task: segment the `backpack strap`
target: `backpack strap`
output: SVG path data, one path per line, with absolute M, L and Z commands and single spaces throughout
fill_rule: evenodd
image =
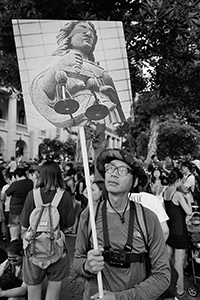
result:
M 144 214 L 144 210 L 142 204 L 136 203 L 135 202 L 136 215 L 138 223 L 139 226 L 142 234 L 146 249 L 148 252 L 148 236 L 146 224 L 146 220 Z
M 63 196 L 64 192 L 64 190 L 63 190 L 59 188 L 60 189 L 57 189 L 56 193 L 51 203 L 51 205 L 57 208 Z
M 43 200 L 42 200 L 40 188 L 36 189 L 33 189 L 33 196 L 34 202 L 36 207 L 39 207 L 43 205 Z

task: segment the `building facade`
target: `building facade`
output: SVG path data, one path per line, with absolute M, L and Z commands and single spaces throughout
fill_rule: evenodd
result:
M 74 135 L 70 135 L 67 131 L 61 128 L 50 128 L 44 129 L 38 120 L 36 120 L 37 124 L 37 127 L 29 128 L 27 124 L 27 120 L 24 102 L 23 98 L 17 97 L 15 93 L 9 89 L 4 88 L 0 88 L 0 153 L 2 153 L 4 160 L 8 161 L 12 155 L 13 156 L 17 157 L 22 155 L 24 160 L 27 161 L 31 160 L 38 156 L 39 146 L 43 141 L 46 138 L 52 139 L 56 138 L 63 142 L 67 140 L 70 137 L 74 139 Z M 121 148 L 121 139 L 115 132 L 114 127 L 110 128 L 106 127 L 105 137 L 107 140 L 107 146 L 113 148 Z M 78 127 L 74 129 L 78 131 Z

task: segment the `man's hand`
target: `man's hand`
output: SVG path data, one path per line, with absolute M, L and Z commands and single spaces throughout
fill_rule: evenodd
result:
M 85 262 L 84 269 L 89 272 L 95 274 L 102 270 L 104 266 L 104 259 L 101 251 L 96 249 L 93 249 L 88 252 L 87 259 Z
M 99 293 L 97 293 L 90 297 L 91 299 L 95 299 L 96 300 L 96 299 L 105 300 L 116 300 L 115 294 L 112 292 L 108 291 L 104 290 L 106 291 L 103 291 L 103 297 L 101 298 L 99 298 Z
M 3 297 L 3 291 L 0 287 L 0 297 Z

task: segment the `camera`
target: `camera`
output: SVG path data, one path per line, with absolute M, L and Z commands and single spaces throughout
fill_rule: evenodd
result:
M 122 268 L 129 268 L 130 266 L 130 261 L 128 255 L 128 254 L 125 250 L 115 249 L 108 249 L 110 250 L 106 250 L 103 252 L 103 256 L 106 263 L 107 262 L 110 266 Z

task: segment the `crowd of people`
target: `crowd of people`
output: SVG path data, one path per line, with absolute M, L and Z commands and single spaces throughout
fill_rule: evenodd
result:
M 0 183 L 1 199 L 0 204 L 1 240 L 7 240 L 6 255 L 1 255 L 2 259 L 0 271 L 0 299 L 4 297 L 19 299 L 41 299 L 42 291 L 42 282 L 46 276 L 48 281 L 46 299 L 59 299 L 62 280 L 69 275 L 69 255 L 67 251 L 67 235 L 74 235 L 76 239 L 74 262 L 74 268 L 78 275 L 83 276 L 86 280 L 83 299 L 100 299 L 107 300 L 130 299 L 187 299 L 184 284 L 184 267 L 186 263 L 186 254 L 190 244 L 190 240 L 186 224 L 186 217 L 191 215 L 194 207 L 199 208 L 199 194 L 200 170 L 197 160 L 183 160 L 179 162 L 175 162 L 168 157 L 163 163 L 158 160 L 157 155 L 153 155 L 148 166 L 144 166 L 141 161 L 131 154 L 122 149 L 106 149 L 101 152 L 96 162 L 96 167 L 101 178 L 94 175 L 95 166 L 91 163 L 90 168 L 91 191 L 94 209 L 97 235 L 98 249 L 95 249 L 89 216 L 88 197 L 83 166 L 70 161 L 56 162 L 48 159 L 31 165 L 21 161 L 19 164 L 13 156 L 9 162 L 0 161 Z M 8 268 L 12 269 L 10 280 L 14 282 L 5 287 L 1 281 Z M 97 274 L 101 270 L 103 281 L 103 296 L 99 294 Z M 49 202 L 54 209 L 50 214 Z M 55 221 L 58 226 L 52 227 Z M 48 248 L 51 250 L 47 257 Z M 52 247 L 54 239 L 56 244 Z M 39 213 L 42 206 L 43 210 Z

